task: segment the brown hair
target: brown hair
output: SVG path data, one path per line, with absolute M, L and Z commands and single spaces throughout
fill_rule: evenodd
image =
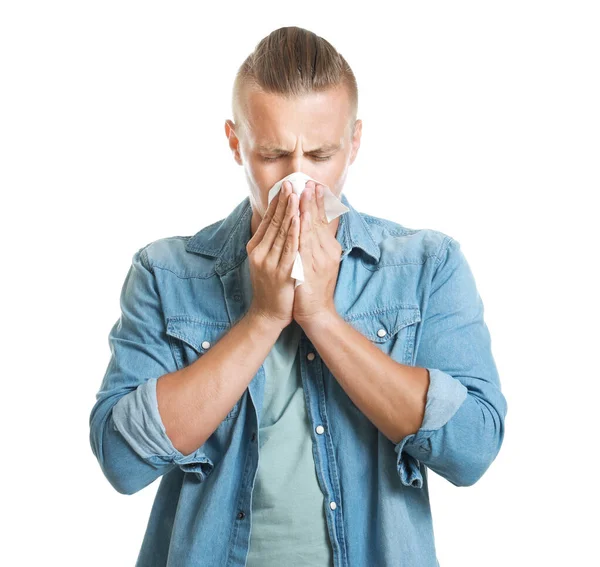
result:
M 287 97 L 301 96 L 312 91 L 321 91 L 342 86 L 348 91 L 351 108 L 349 126 L 354 124 L 356 120 L 358 101 L 357 83 L 353 72 L 344 58 L 328 41 L 308 30 L 294 26 L 278 28 L 261 40 L 239 68 L 235 78 L 232 96 L 232 109 L 238 137 L 244 127 L 243 112 L 243 95 L 246 89 L 256 89 L 263 92 L 277 94 Z

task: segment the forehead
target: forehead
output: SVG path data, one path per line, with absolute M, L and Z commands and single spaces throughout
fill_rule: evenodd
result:
M 299 96 L 285 97 L 281 95 L 254 90 L 248 91 L 244 103 L 244 114 L 248 128 L 249 140 L 255 146 L 280 146 L 289 143 L 295 144 L 295 140 L 300 137 L 311 146 L 327 144 L 338 144 L 345 136 L 350 117 L 350 103 L 346 88 L 336 88 L 320 92 L 313 92 Z

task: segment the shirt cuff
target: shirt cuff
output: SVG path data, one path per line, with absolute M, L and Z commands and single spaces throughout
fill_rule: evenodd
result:
M 194 472 L 200 480 L 204 480 L 212 471 L 214 467 L 213 461 L 206 455 L 202 447 L 188 455 L 184 455 L 174 447 L 167 433 L 159 413 L 156 392 L 156 384 L 157 378 L 151 378 L 132 391 L 120 398 L 111 411 L 115 429 L 119 431 L 134 450 L 145 460 L 156 463 L 171 463 L 177 465 L 185 472 Z
M 438 369 L 427 368 L 430 380 L 427 395 L 425 411 L 422 425 L 416 433 L 408 435 L 395 445 L 395 451 L 397 455 L 397 470 L 403 485 L 419 488 L 423 487 L 423 478 L 420 468 L 419 455 L 424 455 L 430 451 L 430 445 L 426 443 L 427 439 L 437 430 L 444 426 L 454 415 L 468 395 L 468 390 L 460 381 L 449 374 Z

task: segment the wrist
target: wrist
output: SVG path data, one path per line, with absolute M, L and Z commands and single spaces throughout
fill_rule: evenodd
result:
M 311 317 L 297 318 L 294 320 L 301 326 L 305 333 L 309 336 L 316 331 L 333 327 L 342 319 L 336 310 L 325 310 Z
M 272 317 L 265 313 L 255 309 L 256 308 L 251 307 L 244 316 L 251 325 L 258 328 L 266 334 L 273 334 L 279 337 L 280 332 L 290 323 L 279 319 Z

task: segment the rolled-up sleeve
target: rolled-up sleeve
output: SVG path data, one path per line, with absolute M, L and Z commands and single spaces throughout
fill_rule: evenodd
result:
M 114 488 L 121 493 L 133 494 L 178 465 L 183 471 L 196 473 L 201 481 L 213 470 L 213 463 L 201 447 L 188 455 L 184 455 L 174 447 L 167 434 L 158 409 L 155 381 L 163 375 L 178 371 L 166 333 L 160 297 L 152 269 L 148 259 L 146 246 L 136 251 L 122 287 L 120 298 L 121 315 L 110 331 L 108 339 L 111 357 L 89 418 L 91 448 L 99 463 L 104 474 Z
M 416 336 L 416 353 L 415 366 L 426 368 L 429 373 L 429 384 L 423 421 L 418 431 L 405 437 L 394 446 L 397 456 L 397 470 L 404 485 L 420 488 L 424 485 L 420 462 L 456 486 L 470 486 L 479 480 L 497 456 L 503 441 L 507 403 L 503 394 L 497 369 L 492 353 L 490 333 L 484 319 L 484 307 L 471 270 L 458 242 L 450 237 L 446 237 L 436 258 L 437 262 L 421 324 Z

